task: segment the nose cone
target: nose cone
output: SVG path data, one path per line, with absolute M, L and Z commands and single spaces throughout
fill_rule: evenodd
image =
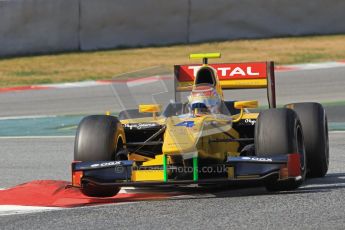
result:
M 200 129 L 200 125 L 198 125 L 197 119 L 181 119 L 176 117 L 168 118 L 166 125 L 168 125 L 164 136 L 163 153 L 169 155 L 179 155 L 197 151 L 196 150 L 196 145 L 198 138 L 198 133 Z

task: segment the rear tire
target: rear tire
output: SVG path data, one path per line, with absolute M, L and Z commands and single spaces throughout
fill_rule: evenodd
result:
M 310 177 L 324 177 L 328 171 L 329 161 L 329 149 L 328 128 L 327 117 L 324 109 L 321 104 L 317 103 L 309 102 L 304 103 L 297 103 L 286 105 L 286 107 L 293 109 L 298 115 L 302 125 L 304 135 L 304 139 L 307 159 L 308 163 L 307 176 Z
M 119 120 L 115 117 L 103 115 L 91 115 L 83 118 L 78 127 L 75 140 L 74 157 L 74 161 L 109 161 L 114 160 L 120 156 L 123 158 L 125 150 L 123 148 L 123 144 L 125 140 L 124 130 Z M 120 189 L 119 187 L 111 186 L 101 186 L 90 183 L 86 183 L 82 185 L 81 191 L 84 194 L 91 197 L 108 197 L 116 195 Z
M 259 113 L 255 129 L 255 151 L 257 156 L 268 157 L 283 154 L 300 153 L 301 169 L 302 178 L 298 181 L 294 180 L 278 181 L 278 177 L 273 180 L 266 181 L 265 185 L 267 190 L 269 191 L 292 190 L 297 188 L 301 185 L 305 178 L 306 172 L 306 156 L 304 147 L 302 127 L 297 114 L 291 109 L 282 108 L 280 109 L 269 109 Z

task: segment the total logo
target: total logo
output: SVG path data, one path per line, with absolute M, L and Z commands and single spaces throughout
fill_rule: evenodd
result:
M 253 71 L 251 66 L 248 66 L 244 68 L 238 67 L 233 68 L 229 67 L 218 67 L 214 68 L 216 69 L 219 76 L 223 77 L 227 77 L 227 76 L 231 77 L 238 76 L 259 76 L 260 74 L 259 72 L 255 72 Z M 201 67 L 202 66 L 190 66 L 187 68 L 193 70 L 193 76 L 195 77 L 198 71 Z

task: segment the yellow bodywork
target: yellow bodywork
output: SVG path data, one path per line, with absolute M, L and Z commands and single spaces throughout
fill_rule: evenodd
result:
M 254 100 L 250 101 L 236 101 L 234 104 L 234 108 L 238 109 L 251 108 L 257 108 L 258 106 L 258 101 Z
M 199 53 L 195 54 L 190 54 L 190 59 L 196 59 L 211 58 L 219 58 L 221 57 L 221 53 Z
M 164 179 L 164 171 L 162 170 L 133 170 L 132 173 L 131 177 L 131 181 L 163 181 Z
M 157 104 L 143 104 L 139 105 L 139 112 L 142 113 L 156 113 L 161 111 L 161 105 Z
M 164 134 L 164 141 L 162 149 L 162 154 L 168 155 L 184 155 L 187 157 L 197 156 L 201 158 L 207 158 L 223 162 L 227 156 L 237 156 L 238 154 L 237 150 L 240 145 L 236 142 L 229 142 L 209 143 L 209 139 L 223 139 L 228 138 L 227 134 L 229 134 L 235 138 L 239 138 L 239 135 L 236 130 L 232 129 L 230 117 L 225 117 L 229 119 L 217 118 L 212 115 L 205 115 L 205 116 L 189 118 L 169 117 L 170 118 L 158 117 L 154 122 L 166 126 L 166 130 Z M 132 153 L 129 156 L 129 160 L 140 161 L 144 161 L 143 165 L 162 165 L 162 158 L 156 155 L 156 159 L 152 160 L 152 158 L 141 156 L 140 154 Z M 140 118 L 136 119 L 122 120 L 121 124 L 153 122 L 153 118 Z M 189 127 L 182 125 L 178 125 L 184 122 L 193 122 L 193 126 Z
M 220 84 L 222 88 L 231 89 L 236 89 L 249 88 L 247 89 L 254 88 L 266 88 L 267 86 L 267 79 L 239 79 L 237 80 L 222 80 L 220 83 Z
M 154 158 L 144 156 L 139 153 L 133 152 L 129 153 L 128 159 L 136 162 L 132 172 L 131 181 L 162 181 L 165 179 L 163 165 L 176 163 L 177 160 L 197 158 L 203 160 L 211 160 L 212 162 L 225 163 L 228 156 L 239 156 L 239 142 L 223 141 L 210 141 L 219 139 L 240 138 L 239 134 L 232 126 L 233 122 L 237 122 L 248 119 L 255 120 L 259 117 L 257 113 L 247 113 L 245 108 L 252 108 L 257 107 L 257 101 L 244 101 L 235 103 L 236 109 L 241 109 L 241 113 L 230 116 L 210 114 L 209 115 L 184 117 L 179 116 L 165 117 L 156 117 L 155 113 L 161 110 L 160 106 L 156 105 L 139 105 L 139 111 L 153 113 L 152 117 L 123 120 L 120 122 L 124 125 L 134 123 L 146 123 L 153 122 L 160 125 L 165 126 L 161 153 L 156 154 Z M 203 66 L 210 68 L 214 71 L 216 78 L 215 88 L 220 96 L 221 95 L 223 99 L 222 87 L 229 88 L 236 88 L 236 86 L 242 87 L 244 85 L 249 88 L 252 84 L 256 88 L 259 86 L 266 87 L 268 80 L 247 80 L 219 81 L 217 73 L 212 67 L 208 66 L 206 61 Z M 176 87 L 176 91 L 185 91 L 190 90 L 196 82 L 181 82 Z M 192 54 L 189 58 L 216 58 L 220 57 L 220 53 L 209 53 L 205 54 Z M 227 170 L 228 178 L 234 178 L 234 168 L 228 166 Z
M 155 121 L 152 117 L 146 118 L 141 118 L 129 120 L 121 120 L 122 124 L 138 122 L 155 122 L 166 126 L 166 130 L 164 134 L 162 150 L 161 154 L 157 154 L 154 158 L 146 157 L 136 153 L 129 153 L 129 160 L 140 162 L 139 167 L 133 169 L 131 177 L 131 181 L 164 181 L 164 170 L 162 169 L 163 161 L 163 157 L 166 156 L 168 164 L 176 163 L 174 156 L 180 155 L 184 159 L 191 159 L 196 156 L 200 159 L 211 160 L 214 162 L 224 163 L 228 156 L 239 156 L 239 142 L 208 142 L 212 139 L 227 139 L 229 134 L 234 138 L 240 138 L 238 132 L 232 128 L 230 120 L 222 118 L 217 118 L 212 115 L 206 115 L 201 117 L 187 118 L 180 118 L 176 116 L 167 118 L 163 117 L 158 117 Z M 240 120 L 251 119 L 257 120 L 258 113 L 244 113 Z M 228 167 L 227 171 L 229 179 L 234 177 L 234 171 L 232 167 Z M 194 122 L 193 126 L 189 127 L 185 126 L 178 126 L 184 122 Z M 233 115 L 231 119 L 235 119 L 238 115 Z M 143 167 L 149 167 L 143 171 Z
M 168 118 L 166 123 L 167 127 L 164 137 L 164 142 L 162 150 L 163 154 L 170 155 L 185 155 L 185 157 L 190 157 L 197 156 L 201 158 L 216 160 L 223 163 L 227 156 L 232 154 L 236 155 L 238 144 L 233 142 L 221 143 L 209 143 L 209 139 L 222 139 L 227 138 L 226 132 L 237 138 L 239 137 L 237 132 L 231 128 L 231 124 L 228 120 L 222 119 L 218 119 L 211 115 L 208 115 L 200 117 L 182 119 L 175 117 Z M 184 122 L 193 122 L 193 126 L 191 127 L 177 125 Z
M 268 83 L 267 84 L 267 79 L 238 79 L 236 80 L 223 80 L 219 82 L 219 87 L 217 88 L 226 89 L 242 89 L 244 88 L 249 89 L 266 88 Z M 176 90 L 180 92 L 185 91 L 190 91 L 192 87 L 194 82 L 190 81 L 186 81 L 188 82 L 179 82 L 177 87 Z

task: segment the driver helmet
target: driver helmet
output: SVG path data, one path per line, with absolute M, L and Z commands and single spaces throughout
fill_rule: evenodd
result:
M 190 108 L 193 113 L 197 115 L 199 114 L 212 113 L 219 113 L 220 109 L 221 102 L 221 98 L 217 92 L 212 85 L 208 84 L 199 84 L 194 87 L 189 98 L 189 102 Z

